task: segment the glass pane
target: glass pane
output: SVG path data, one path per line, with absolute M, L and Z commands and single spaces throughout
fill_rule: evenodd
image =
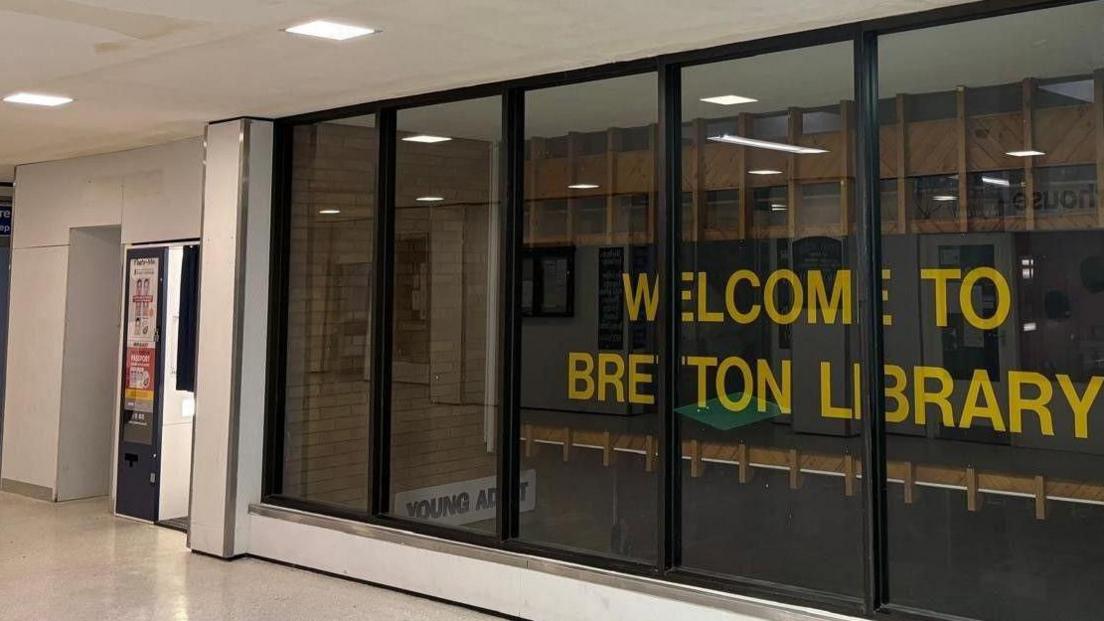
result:
M 363 511 L 368 511 L 369 486 L 370 328 L 376 200 L 377 134 L 372 115 L 294 127 L 292 140 L 291 203 L 283 484 L 282 495 Z
M 1100 147 L 1104 56 L 1104 3 L 1097 2 L 890 35 L 880 41 L 880 98 L 892 102 L 897 116 L 881 126 L 885 277 L 889 565 L 890 599 L 893 603 L 963 617 L 1010 620 L 1098 618 L 1104 599 L 1099 569 L 1104 560 L 1104 416 L 1097 396 L 1104 381 L 1104 216 L 1098 204 L 1098 183 L 1104 157 Z
M 655 407 L 656 348 L 654 314 L 658 297 L 635 307 L 629 300 L 635 292 L 638 301 L 657 291 L 654 242 L 657 76 L 648 74 L 532 91 L 526 95 L 526 143 L 525 198 L 530 211 L 524 236 L 522 296 L 521 375 L 522 441 L 520 538 L 533 542 L 649 562 L 656 556 L 658 418 Z
M 681 249 L 682 327 L 676 405 L 682 441 L 682 558 L 685 569 L 762 580 L 851 596 L 862 594 L 861 424 L 857 419 L 859 342 L 854 297 L 858 263 L 854 238 L 854 118 L 852 44 L 841 43 L 685 68 L 683 72 L 683 191 L 692 197 L 682 205 L 682 220 L 699 224 L 683 231 Z
M 495 531 L 497 496 L 496 428 L 499 388 L 496 369 L 499 340 L 499 179 L 501 98 L 493 97 L 398 111 L 397 115 L 394 284 L 390 480 L 392 513 L 400 517 L 489 532 Z

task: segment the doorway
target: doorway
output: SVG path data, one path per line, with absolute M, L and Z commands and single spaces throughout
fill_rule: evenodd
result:
M 63 501 L 108 495 L 110 488 L 112 433 L 116 375 L 113 362 L 117 355 L 122 283 L 120 267 L 122 261 L 121 226 L 98 226 L 70 228 L 65 300 L 64 351 L 62 358 L 58 446 L 59 463 L 56 482 L 56 500 Z
M 116 513 L 186 531 L 188 527 L 193 424 L 195 415 L 195 347 L 198 288 L 198 243 L 190 242 L 134 247 L 128 250 L 124 272 L 125 282 L 122 370 L 117 467 Z

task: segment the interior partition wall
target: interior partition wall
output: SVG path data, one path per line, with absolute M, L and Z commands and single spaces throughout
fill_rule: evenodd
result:
M 983 3 L 741 44 L 303 115 L 278 123 L 265 501 L 272 503 L 613 570 L 859 614 L 906 618 L 1093 618 L 1102 591 L 1096 583 L 1104 484 L 1098 474 L 1096 403 L 1103 380 L 1096 294 L 1104 290 L 1104 222 L 1097 192 L 1104 168 L 1104 1 L 1073 3 Z

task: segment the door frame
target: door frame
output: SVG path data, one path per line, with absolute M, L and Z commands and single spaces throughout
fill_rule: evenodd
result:
M 119 457 L 121 442 L 122 428 L 120 424 L 122 409 L 123 356 L 125 355 L 126 323 L 128 309 L 124 298 L 120 315 L 120 330 L 118 335 L 119 351 L 117 357 L 116 399 L 112 435 L 113 440 L 110 494 L 112 515 L 128 519 L 138 519 L 117 512 Z M 183 238 L 123 244 L 122 262 L 119 268 L 123 273 L 123 295 L 126 296 L 128 286 L 126 270 L 129 253 L 134 250 L 161 249 L 165 252 L 166 262 L 169 248 L 179 246 L 201 246 L 201 238 L 197 237 Z M 189 496 L 191 493 L 191 485 L 192 473 L 189 471 Z M 192 457 L 191 461 L 194 465 L 194 438 L 193 436 Z M 159 385 L 158 398 L 163 392 L 163 387 Z M 162 333 L 164 330 L 164 313 L 162 313 Z M 156 405 L 159 411 L 162 405 L 160 400 Z M 160 360 L 159 369 L 164 367 L 163 360 Z

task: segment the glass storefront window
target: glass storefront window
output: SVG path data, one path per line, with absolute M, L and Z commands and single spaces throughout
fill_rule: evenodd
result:
M 682 317 L 676 407 L 682 443 L 682 562 L 687 569 L 779 583 L 853 596 L 862 594 L 861 428 L 855 411 L 854 366 L 859 360 L 857 315 L 853 308 L 855 260 L 853 53 L 849 42 L 688 67 L 682 71 L 683 169 L 683 222 L 701 223 L 682 232 L 681 258 Z
M 520 538 L 527 541 L 641 561 L 654 561 L 657 547 L 658 478 L 657 469 L 659 419 L 655 406 L 656 344 L 654 310 L 629 314 L 625 297 L 641 287 L 655 287 L 654 217 L 657 198 L 655 188 L 656 75 L 647 74 L 532 91 L 526 94 L 524 191 L 528 216 L 523 237 L 521 359 L 521 407 Z M 630 288 L 625 288 L 624 277 L 631 276 Z
M 501 98 L 493 97 L 401 110 L 397 114 L 395 198 L 395 231 L 390 460 L 391 514 L 404 518 L 489 532 L 495 532 L 497 499 L 497 429 L 499 384 L 497 378 L 500 314 L 498 241 L 500 216 L 499 182 Z
M 880 39 L 879 79 L 882 101 L 892 101 L 899 115 L 881 126 L 883 182 L 903 191 L 882 195 L 886 350 L 889 600 L 895 604 L 966 617 L 993 619 L 1090 618 L 1104 600 L 1098 585 L 1104 515 L 1104 437 L 1098 395 L 1102 383 L 1104 260 L 1104 219 L 1099 210 L 1104 69 L 1104 3 L 1096 2 L 888 35 Z
M 1093 618 L 1104 515 L 1104 405 L 1104 235 L 1099 188 L 1104 170 L 1104 0 L 909 30 L 879 36 L 877 120 L 857 118 L 851 30 L 841 42 L 710 62 L 697 55 L 681 67 L 681 187 L 674 187 L 678 213 L 658 219 L 658 76 L 653 72 L 531 89 L 531 81 L 501 90 L 507 101 L 524 89 L 521 205 L 499 197 L 504 161 L 502 96 L 396 110 L 393 295 L 389 462 L 390 517 L 497 534 L 497 467 L 519 459 L 517 547 L 581 553 L 598 566 L 659 566 L 671 559 L 679 578 L 711 584 L 757 584 L 854 610 L 870 583 L 885 578 L 889 607 L 959 618 Z M 371 509 L 369 417 L 378 140 L 372 115 L 294 126 L 291 134 L 286 361 L 278 496 L 363 513 Z M 880 199 L 885 361 L 869 361 L 860 341 L 869 308 L 858 176 L 857 141 L 865 119 L 878 131 L 877 193 Z M 664 308 L 657 256 L 658 220 L 681 222 L 676 282 L 679 334 L 671 412 L 659 412 L 659 309 Z M 520 352 L 504 352 L 500 222 L 519 221 Z M 502 356 L 519 353 L 518 436 L 499 446 Z M 885 371 L 885 437 L 865 436 L 864 381 L 872 364 Z M 866 503 L 887 489 L 887 549 L 866 550 Z M 661 531 L 664 459 L 677 461 L 678 530 Z M 872 486 L 863 450 L 884 438 L 886 480 Z M 679 454 L 663 455 L 666 424 L 675 422 Z M 888 572 L 867 564 L 869 551 L 884 554 Z M 657 558 L 663 536 L 673 536 L 670 558 Z
M 369 510 L 369 435 L 371 334 L 370 319 L 376 213 L 378 138 L 373 115 L 293 127 L 291 140 L 290 223 L 285 393 L 281 495 L 358 511 Z

